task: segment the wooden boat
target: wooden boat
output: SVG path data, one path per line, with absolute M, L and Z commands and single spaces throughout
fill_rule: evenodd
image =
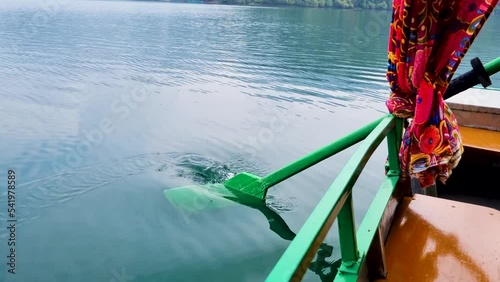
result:
M 447 185 L 438 185 L 437 194 L 432 196 L 417 194 L 412 196 L 408 195 L 399 199 L 399 208 L 395 213 L 390 230 L 383 244 L 386 260 L 385 269 L 386 275 L 380 275 L 387 281 L 405 281 L 411 279 L 415 281 L 500 281 L 500 211 L 500 186 L 497 181 L 500 174 L 500 90 L 470 89 L 446 101 L 454 111 L 460 124 L 465 150 L 461 161 Z
M 446 185 L 439 184 L 435 189 L 420 190 L 415 183 L 401 181 L 397 161 L 397 146 L 402 123 L 389 115 L 366 137 L 342 172 L 337 178 L 276 265 L 266 281 L 300 281 L 311 268 L 311 261 L 318 260 L 321 250 L 320 245 L 334 222 L 338 221 L 341 259 L 314 272 L 331 274 L 322 276 L 322 281 L 500 281 L 500 192 L 497 178 L 500 173 L 500 89 L 489 89 L 471 88 L 446 100 L 453 110 L 461 127 L 464 149 L 464 153 L 459 165 Z M 353 213 L 351 189 L 367 158 L 386 135 L 389 151 L 388 172 L 360 226 L 356 231 Z M 500 57 L 486 65 L 490 74 L 500 70 Z
M 500 197 L 495 177 L 500 174 L 500 89 L 466 88 L 477 85 L 480 81 L 476 68 L 456 79 L 460 84 L 451 83 L 450 88 L 459 93 L 446 101 L 454 111 L 460 124 L 465 150 L 461 161 L 446 186 L 439 185 L 433 189 L 420 190 L 414 183 L 401 179 L 398 154 L 403 128 L 403 120 L 392 115 L 387 115 L 316 151 L 264 177 L 242 172 L 220 184 L 196 185 L 164 190 L 165 197 L 178 208 L 189 213 L 241 204 L 257 209 L 267 217 L 272 231 L 291 242 L 265 281 L 301 281 L 307 273 L 317 275 L 325 281 L 500 281 L 500 214 L 498 210 Z M 351 146 L 359 143 L 358 147 L 297 234 L 291 231 L 283 220 L 265 204 L 267 190 L 277 184 Z M 361 223 L 357 228 L 354 220 L 352 189 L 357 179 L 371 155 L 385 139 L 388 147 L 388 160 L 385 177 Z M 340 259 L 329 262 L 325 258 L 331 256 L 333 248 L 322 242 L 336 220 L 339 227 Z M 490 75 L 500 71 L 500 57 L 478 69 Z M 472 80 L 462 80 L 463 76 L 469 76 Z

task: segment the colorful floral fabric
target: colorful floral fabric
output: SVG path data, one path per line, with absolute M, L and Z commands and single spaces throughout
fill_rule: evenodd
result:
M 422 189 L 432 185 L 438 179 L 444 183 L 460 160 L 463 150 L 459 127 L 451 109 L 447 106 L 442 97 L 453 75 L 465 54 L 499 0 L 433 0 L 393 0 L 393 17 L 390 27 L 388 50 L 388 66 L 387 77 L 391 90 L 390 96 L 386 103 L 389 111 L 399 117 L 408 118 L 410 122 L 404 133 L 400 154 L 401 168 L 405 174 L 418 178 Z

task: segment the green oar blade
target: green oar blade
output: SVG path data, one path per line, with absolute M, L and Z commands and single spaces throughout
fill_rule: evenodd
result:
M 229 206 L 238 204 L 229 199 L 236 197 L 222 184 L 209 184 L 205 185 L 194 185 L 175 188 L 163 191 L 165 196 L 175 207 L 187 213 L 194 213 L 202 210 L 223 208 Z
M 259 177 L 248 173 L 241 173 L 237 175 L 221 184 L 194 185 L 175 188 L 164 191 L 165 197 L 175 206 L 181 209 L 185 212 L 192 213 L 203 210 L 220 208 L 230 206 L 238 203 L 259 200 L 262 202 L 265 194 L 266 186 L 261 183 Z

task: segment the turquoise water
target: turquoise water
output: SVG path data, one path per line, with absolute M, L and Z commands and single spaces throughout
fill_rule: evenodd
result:
M 16 275 L 8 274 L 7 257 L 2 254 L 0 270 L 4 281 L 263 281 L 290 242 L 270 229 L 268 221 L 261 211 L 243 205 L 189 215 L 173 205 L 163 196 L 163 191 L 178 186 L 222 181 L 241 171 L 264 175 L 316 149 L 385 114 L 384 102 L 389 92 L 385 78 L 388 12 L 227 6 L 144 2 L 68 1 L 4 2 L 0 6 L 0 149 L 0 168 L 5 178 L 7 169 L 16 171 Z M 282 218 L 293 232 L 297 232 L 354 150 L 350 149 L 272 188 L 269 192 L 268 206 Z M 383 166 L 386 150 L 384 144 L 374 155 L 353 191 L 358 224 L 383 178 Z M 458 71 L 463 72 L 469 68 L 468 60 L 479 54 L 484 63 L 498 56 L 499 37 L 495 36 L 500 17 L 491 17 Z M 0 254 L 8 253 L 7 194 L 4 186 L 1 191 L 0 224 Z M 330 261 L 339 258 L 335 227 L 324 242 L 334 247 Z M 305 280 L 318 282 L 319 276 L 309 271 Z M 498 75 L 493 84 L 500 86 Z

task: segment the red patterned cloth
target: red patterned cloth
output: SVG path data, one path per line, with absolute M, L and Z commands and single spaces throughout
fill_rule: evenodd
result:
M 439 0 L 393 0 L 393 17 L 390 27 L 388 50 L 388 65 L 387 78 L 391 88 L 391 94 L 386 104 L 390 112 L 399 117 L 412 119 L 405 131 L 399 155 L 403 174 L 418 178 L 422 188 L 433 185 L 437 178 L 444 183 L 460 160 L 463 150 L 458 124 L 452 112 L 442 98 L 452 77 L 465 54 L 499 0 Z

